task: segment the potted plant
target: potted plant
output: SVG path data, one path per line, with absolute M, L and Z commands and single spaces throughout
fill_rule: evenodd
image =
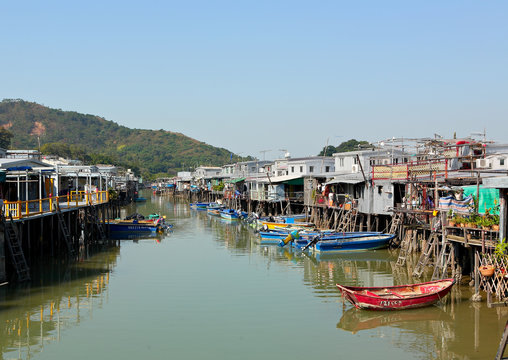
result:
M 467 226 L 471 228 L 476 228 L 477 226 L 476 224 L 478 216 L 476 215 L 470 215 L 467 219 Z
M 499 215 L 493 215 L 492 218 L 492 222 L 491 227 L 493 231 L 499 231 Z
M 490 227 L 491 223 L 488 217 L 482 217 L 480 221 L 481 227 L 484 230 L 490 230 Z
M 495 269 L 494 265 L 490 264 L 486 264 L 479 267 L 479 271 L 483 277 L 490 277 L 494 274 L 495 270 Z
M 498 264 L 502 264 L 506 258 L 508 246 L 508 241 L 507 243 L 506 238 L 501 239 L 503 240 L 497 242 L 495 246 L 495 250 L 494 253 Z
M 453 214 L 453 210 L 451 209 L 449 209 L 447 213 L 448 226 L 452 226 L 451 227 L 455 226 L 455 223 Z
M 463 217 L 459 216 L 456 215 L 454 218 L 455 224 L 460 227 L 464 227 L 465 225 L 465 219 Z

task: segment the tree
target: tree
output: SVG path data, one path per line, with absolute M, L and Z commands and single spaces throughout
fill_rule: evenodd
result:
M 337 147 L 331 146 L 324 147 L 322 151 L 317 156 L 331 156 L 335 153 L 345 152 L 356 151 L 363 149 L 371 149 L 373 146 L 367 141 L 358 141 L 355 139 L 350 139 L 338 145 Z
M 0 127 L 0 148 L 7 149 L 10 147 L 12 136 L 13 138 L 13 134 L 9 132 L 9 131 L 2 127 L 1 129 Z

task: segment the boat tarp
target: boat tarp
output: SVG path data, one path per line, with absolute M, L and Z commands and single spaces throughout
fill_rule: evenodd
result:
M 478 209 L 478 213 L 485 214 L 488 209 L 490 214 L 499 214 L 499 210 L 497 206 L 499 203 L 499 189 L 485 188 L 480 185 L 479 190 L 480 194 L 479 199 Z M 464 196 L 475 195 L 473 196 L 477 197 L 477 186 L 463 186 L 464 192 Z
M 445 211 L 452 209 L 454 212 L 462 214 L 468 214 L 471 212 L 474 202 L 472 196 L 467 197 L 462 200 L 455 199 L 455 197 L 450 195 L 446 197 L 441 197 L 439 200 L 439 209 Z

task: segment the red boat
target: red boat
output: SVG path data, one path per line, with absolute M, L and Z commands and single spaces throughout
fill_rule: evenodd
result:
M 456 281 L 453 279 L 441 279 L 441 280 L 409 285 L 403 285 L 387 287 L 357 287 L 337 285 L 343 296 L 357 308 L 375 310 L 395 310 L 417 308 L 432 305 L 447 295 Z

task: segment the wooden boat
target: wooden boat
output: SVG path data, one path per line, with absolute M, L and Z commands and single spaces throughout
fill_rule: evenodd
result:
M 450 278 L 423 283 L 385 287 L 363 287 L 345 286 L 338 284 L 336 285 L 343 296 L 357 308 L 373 310 L 396 310 L 416 308 L 432 305 L 447 295 L 456 281 Z

